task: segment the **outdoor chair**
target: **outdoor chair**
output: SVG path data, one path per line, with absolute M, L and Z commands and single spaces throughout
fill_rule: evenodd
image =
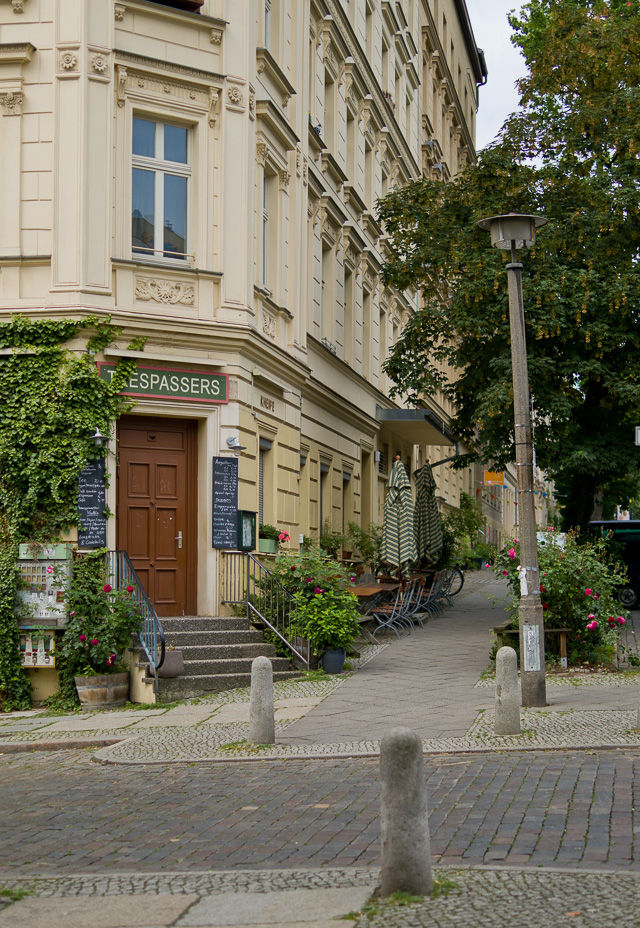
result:
M 399 629 L 407 628 L 409 633 L 414 626 L 408 613 L 414 590 L 416 581 L 409 581 L 399 588 L 393 603 L 384 604 L 375 606 L 369 611 L 368 616 L 375 618 L 378 624 L 373 633 L 374 636 L 383 629 L 393 630 L 399 639 L 401 637 Z

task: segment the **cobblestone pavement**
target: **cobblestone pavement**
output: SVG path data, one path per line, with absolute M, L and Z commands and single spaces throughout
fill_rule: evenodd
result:
M 113 768 L 92 764 L 87 751 L 8 756 L 0 767 L 0 871 L 25 874 L 206 869 L 376 866 L 379 852 L 378 814 L 379 792 L 377 764 L 374 760 L 266 761 L 258 765 L 179 766 L 150 768 Z M 513 753 L 482 755 L 441 755 L 426 759 L 433 860 L 443 865 L 476 865 L 545 866 L 640 871 L 640 750 L 601 752 Z
M 640 924 L 637 906 L 640 890 L 640 876 L 630 873 L 606 874 L 602 873 L 495 869 L 459 869 L 438 867 L 433 871 L 436 879 L 450 883 L 451 889 L 438 897 L 403 906 L 377 903 L 371 906 L 371 914 L 343 922 L 358 928 L 556 928 L 569 925 L 575 928 L 635 928 Z M 26 889 L 44 898 L 77 897 L 84 898 L 142 894 L 146 897 L 197 894 L 201 899 L 233 892 L 240 902 L 243 893 L 267 893 L 305 889 L 321 890 L 376 885 L 379 870 L 367 868 L 327 869 L 321 870 L 236 871 L 210 874 L 174 872 L 153 875 L 132 873 L 126 876 L 70 877 L 27 880 L 0 876 L 1 886 L 13 890 Z

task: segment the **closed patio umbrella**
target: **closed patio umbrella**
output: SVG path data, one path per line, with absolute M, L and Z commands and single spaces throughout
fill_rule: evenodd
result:
M 384 509 L 382 532 L 381 561 L 392 570 L 399 569 L 403 575 L 408 573 L 410 568 L 416 560 L 417 554 L 413 525 L 414 505 L 410 482 L 403 464 L 400 460 L 395 460 L 387 485 Z
M 416 497 L 414 517 L 414 529 L 417 551 L 417 559 L 421 566 L 432 567 L 437 561 L 442 550 L 443 541 L 441 520 L 435 496 L 436 485 L 430 464 L 426 462 L 416 476 Z

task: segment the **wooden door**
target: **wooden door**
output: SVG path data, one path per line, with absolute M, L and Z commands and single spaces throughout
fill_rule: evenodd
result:
M 118 432 L 117 547 L 127 552 L 159 616 L 194 614 L 196 610 L 197 553 L 196 548 L 196 422 L 149 417 L 126 416 L 120 420 Z

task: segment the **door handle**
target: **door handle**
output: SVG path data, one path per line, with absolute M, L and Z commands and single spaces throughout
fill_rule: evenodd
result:
M 183 535 L 182 531 L 179 531 L 178 535 L 175 540 L 179 541 L 178 542 L 178 549 L 182 549 Z

